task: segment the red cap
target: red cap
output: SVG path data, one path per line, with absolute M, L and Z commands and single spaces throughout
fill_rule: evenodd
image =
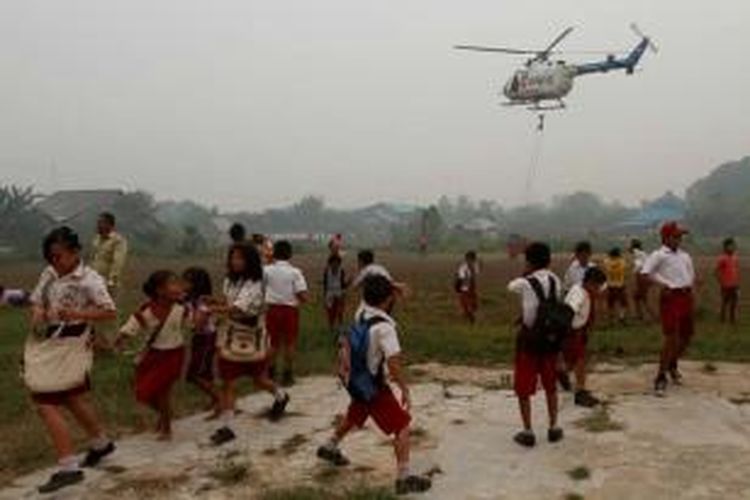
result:
M 670 237 L 681 236 L 689 232 L 687 229 L 679 225 L 677 221 L 668 221 L 663 224 L 660 231 L 662 239 L 666 239 Z

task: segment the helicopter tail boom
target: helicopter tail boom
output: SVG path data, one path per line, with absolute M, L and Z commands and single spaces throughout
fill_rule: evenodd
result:
M 613 56 L 608 57 L 605 61 L 580 64 L 575 66 L 575 76 L 579 76 L 587 74 L 598 73 L 605 73 L 614 70 L 624 69 L 628 74 L 632 74 L 645 51 L 648 47 L 653 46 L 648 37 L 643 37 L 642 39 L 627 56 L 621 58 L 617 58 Z

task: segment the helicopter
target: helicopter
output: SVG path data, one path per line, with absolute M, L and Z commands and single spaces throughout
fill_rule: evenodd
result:
M 461 50 L 519 55 L 534 55 L 527 60 L 524 67 L 516 71 L 503 88 L 503 93 L 508 100 L 502 104 L 510 106 L 528 106 L 530 110 L 538 111 L 562 109 L 566 107 L 564 99 L 573 88 L 574 78 L 588 74 L 605 73 L 615 70 L 622 70 L 631 75 L 648 47 L 655 53 L 659 50 L 648 36 L 644 35 L 635 24 L 631 24 L 631 28 L 641 40 L 626 56 L 618 57 L 610 53 L 604 61 L 570 64 L 562 60 L 551 60 L 550 55 L 562 53 L 554 49 L 573 31 L 573 27 L 566 28 L 543 50 L 530 50 L 472 45 L 455 45 L 455 49 Z

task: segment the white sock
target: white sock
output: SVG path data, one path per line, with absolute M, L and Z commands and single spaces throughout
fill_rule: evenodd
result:
M 92 439 L 90 444 L 91 448 L 98 451 L 102 450 L 108 446 L 111 441 L 103 435 L 96 438 Z
M 276 401 L 280 401 L 284 399 L 286 396 L 286 392 L 278 388 L 275 388 L 273 394 L 274 398 Z
M 334 450 L 338 449 L 338 443 L 335 438 L 331 438 L 326 442 L 325 447 L 326 448 L 330 450 Z
M 403 479 L 407 478 L 410 474 L 410 467 L 408 463 L 406 464 L 400 465 L 398 468 L 398 479 Z
M 60 471 L 67 472 L 73 472 L 79 469 L 78 461 L 75 456 L 71 455 L 70 456 L 64 457 L 58 460 L 58 464 Z
M 234 418 L 235 414 L 234 410 L 224 410 L 221 414 L 221 421 L 226 427 L 230 426 Z

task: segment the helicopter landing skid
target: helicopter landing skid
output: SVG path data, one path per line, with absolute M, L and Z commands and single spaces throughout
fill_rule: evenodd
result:
M 542 105 L 538 102 L 531 106 L 526 109 L 534 111 L 548 111 L 563 110 L 567 108 L 563 100 L 559 100 L 557 104 L 549 105 Z

